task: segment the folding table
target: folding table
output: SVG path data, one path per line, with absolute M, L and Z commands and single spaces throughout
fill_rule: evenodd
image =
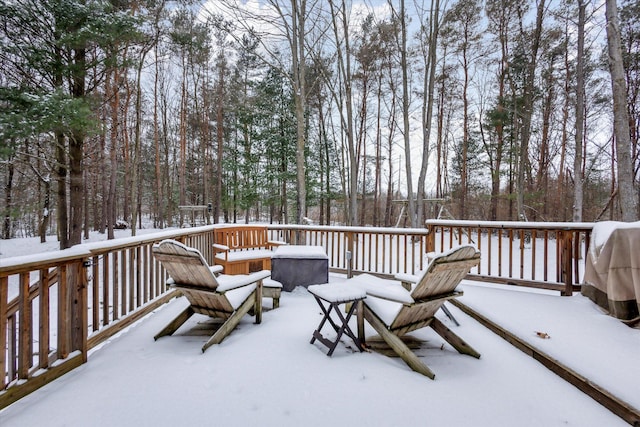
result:
M 366 292 L 358 287 L 338 283 L 334 284 L 311 285 L 307 289 L 314 297 L 321 308 L 324 315 L 318 327 L 314 332 L 310 343 L 313 344 L 316 339 L 329 348 L 327 355 L 331 356 L 344 333 L 351 338 L 361 353 L 364 349 L 360 341 L 348 325 L 349 320 L 356 309 L 362 312 L 362 302 L 366 297 Z M 335 340 L 331 341 L 321 334 L 321 330 L 327 322 L 334 330 L 337 334 Z M 346 311 L 346 317 L 338 307 L 342 304 L 350 305 Z M 337 319 L 332 318 L 331 313 L 333 310 L 337 315 Z

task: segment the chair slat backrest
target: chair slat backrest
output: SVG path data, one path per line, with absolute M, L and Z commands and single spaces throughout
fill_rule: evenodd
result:
M 213 273 L 199 251 L 193 248 L 188 247 L 174 240 L 164 240 L 158 244 L 154 245 L 152 249 L 154 255 L 162 264 L 176 285 L 187 285 L 206 288 L 214 290 L 218 287 L 218 283 Z
M 430 263 L 421 278 L 413 289 L 411 293 L 412 298 L 417 301 L 437 295 L 447 294 L 453 292 L 462 279 L 467 275 L 471 268 L 475 267 L 479 264 L 480 258 L 480 252 L 474 247 L 470 245 L 463 245 L 441 254 L 437 255 Z

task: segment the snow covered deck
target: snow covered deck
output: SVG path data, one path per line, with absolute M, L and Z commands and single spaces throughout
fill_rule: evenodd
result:
M 6 343 L 7 352 L 0 352 L 0 387 L 0 407 L 0 425 L 32 425 L 35 420 L 53 425 L 152 425 L 210 423 L 214 414 L 219 425 L 317 425 L 323 422 L 380 425 L 427 424 L 424 414 L 437 425 L 611 425 L 640 422 L 640 400 L 634 393 L 638 379 L 639 332 L 604 314 L 589 300 L 576 293 L 583 276 L 585 255 L 593 224 L 542 224 L 446 222 L 438 221 L 427 230 L 279 225 L 269 227 L 273 235 L 291 244 L 322 245 L 328 254 L 333 279 L 343 273 L 412 274 L 425 266 L 425 252 L 446 250 L 455 244 L 472 243 L 482 251 L 481 266 L 470 275 L 461 302 L 480 313 L 468 312 L 513 332 L 531 358 L 510 345 L 475 320 L 448 305 L 462 324 L 460 332 L 482 355 L 481 360 L 462 358 L 428 330 L 416 331 L 417 337 L 428 341 L 421 351 L 439 375 L 431 386 L 400 362 L 374 353 L 358 354 L 340 344 L 331 362 L 308 341 L 322 314 L 310 294 L 304 290 L 286 295 L 281 309 L 267 312 L 262 325 L 253 325 L 250 316 L 219 346 L 203 355 L 190 349 L 200 348 L 210 330 L 212 321 L 205 317 L 185 325 L 181 336 L 153 343 L 152 336 L 187 303 L 166 293 L 166 274 L 151 254 L 152 244 L 169 237 L 198 249 L 210 261 L 216 226 L 150 232 L 142 236 L 83 244 L 69 250 L 39 253 L 43 246 L 11 241 L 0 249 L 0 341 Z M 555 359 L 576 373 L 585 386 L 616 398 L 619 417 L 544 367 Z
M 400 425 L 549 426 L 621 426 L 627 423 L 456 308 L 449 307 L 461 324 L 460 331 L 483 355 L 479 360 L 460 355 L 428 328 L 416 332 L 415 336 L 427 340 L 420 352 L 439 375 L 433 382 L 414 372 L 399 360 L 373 353 L 358 353 L 346 339 L 330 359 L 308 340 L 322 315 L 311 295 L 301 287 L 282 297 L 280 309 L 265 312 L 262 325 L 254 325 L 248 315 L 225 341 L 202 355 L 200 348 L 212 321 L 205 317 L 195 317 L 171 338 L 153 342 L 153 335 L 187 303 L 182 297 L 160 308 L 90 353 L 89 362 L 24 398 L 0 412 L 0 424 L 4 427 L 46 424 L 50 426 L 156 426 L 175 425 L 272 426 L 361 425 L 384 426 Z M 619 397 L 631 407 L 640 408 L 640 396 L 637 392 L 640 376 L 640 332 L 602 313 L 596 305 L 579 294 L 567 298 L 550 293 L 499 288 L 463 281 L 464 294 L 460 301 L 506 328 Z M 450 328 L 458 328 L 445 317 L 441 318 Z

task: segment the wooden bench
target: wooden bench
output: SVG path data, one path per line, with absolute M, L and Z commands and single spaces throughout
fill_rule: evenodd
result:
M 269 240 L 268 231 L 266 226 L 233 226 L 229 227 L 222 227 L 215 230 L 214 235 L 215 242 L 213 246 L 215 263 L 222 266 L 224 270 L 224 274 L 230 275 L 241 274 L 248 274 L 252 272 L 264 270 L 271 270 L 271 258 L 274 248 L 285 243 Z

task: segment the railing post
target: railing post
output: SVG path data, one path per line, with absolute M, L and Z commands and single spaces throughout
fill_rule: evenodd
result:
M 354 253 L 354 233 L 350 231 L 345 233 L 345 245 L 346 243 L 345 251 L 345 255 L 346 259 L 345 260 L 347 264 L 347 269 L 352 270 L 353 263 L 355 251 Z M 352 276 L 351 271 L 350 274 Z
M 431 224 L 427 224 L 426 226 L 428 234 L 427 233 L 426 240 L 426 253 L 433 252 L 435 252 L 435 239 L 436 237 L 435 226 Z
M 0 352 L 0 389 L 4 389 L 6 385 L 13 379 L 7 377 L 4 372 L 8 372 L 8 364 L 7 353 L 4 348 L 7 342 L 7 331 L 8 323 L 6 315 L 8 303 L 8 277 L 4 276 L 0 278 L 0 343 L 4 349 Z
M 559 232 L 561 240 L 561 280 L 565 285 L 565 289 L 560 294 L 564 296 L 571 296 L 573 289 L 573 232 L 570 230 L 563 230 Z
M 69 288 L 71 330 L 69 331 L 71 335 L 71 351 L 81 351 L 83 363 L 87 362 L 88 345 L 87 342 L 88 320 L 87 287 L 88 283 L 87 270 L 91 264 L 90 259 L 86 259 L 74 263 L 71 268 L 68 282 Z
M 29 273 L 20 273 L 19 296 L 20 297 L 18 316 L 19 321 L 18 340 L 18 379 L 27 379 L 29 375 L 29 370 L 32 365 L 32 322 L 31 303 L 29 299 Z
M 346 251 L 346 255 L 345 253 L 346 258 L 347 278 L 351 278 L 353 277 L 352 264 L 352 252 L 350 251 Z

